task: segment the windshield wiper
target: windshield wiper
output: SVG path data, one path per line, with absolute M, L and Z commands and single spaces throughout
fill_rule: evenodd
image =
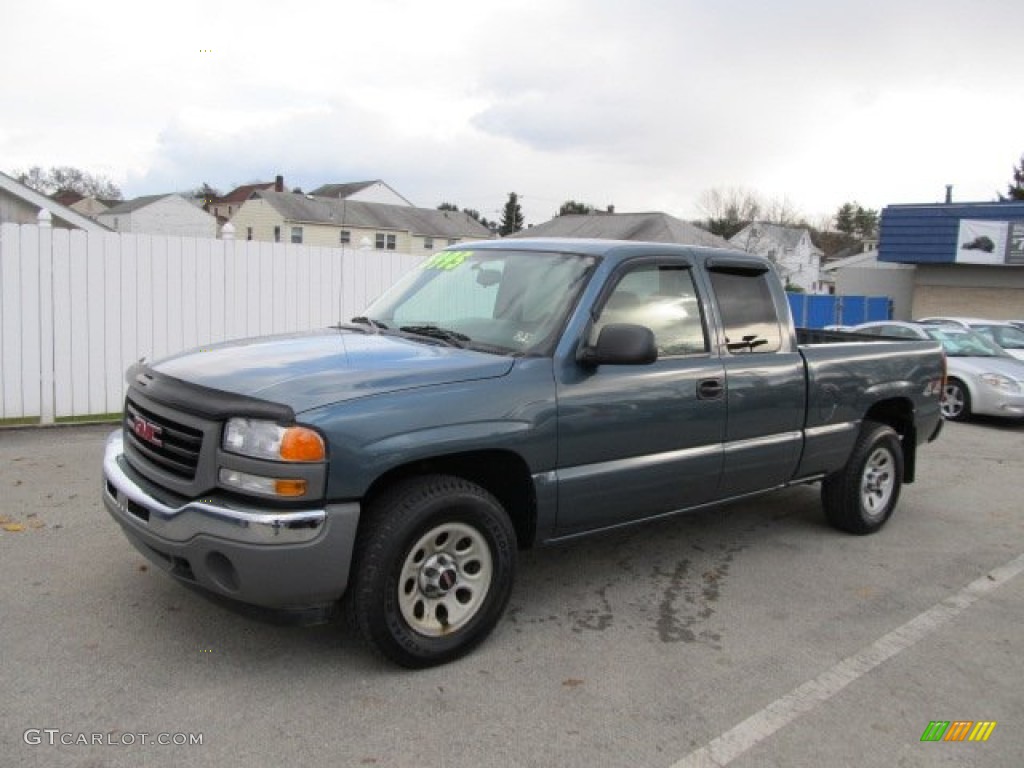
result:
M 410 325 L 406 326 L 402 326 L 398 329 L 405 333 L 432 338 L 445 342 L 452 346 L 463 348 L 467 342 L 471 341 L 470 337 L 464 334 L 451 330 L 431 325 Z

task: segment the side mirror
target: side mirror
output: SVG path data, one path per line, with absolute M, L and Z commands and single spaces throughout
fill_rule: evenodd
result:
M 614 323 L 602 327 L 595 346 L 582 348 L 577 361 L 583 365 L 591 366 L 606 365 L 646 365 L 657 361 L 658 353 L 654 335 L 651 329 L 640 325 L 624 323 Z

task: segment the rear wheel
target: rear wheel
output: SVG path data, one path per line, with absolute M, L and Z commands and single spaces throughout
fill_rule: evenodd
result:
M 962 382 L 956 379 L 951 378 L 947 380 L 940 407 L 942 414 L 946 419 L 953 421 L 965 421 L 971 416 L 971 404 L 969 392 Z
M 903 475 L 903 454 L 899 436 L 890 426 L 866 420 L 845 468 L 824 479 L 822 487 L 822 502 L 827 519 L 834 527 L 855 534 L 873 533 L 882 527 L 892 514 L 899 496 Z
M 484 489 L 461 478 L 436 475 L 405 480 L 376 500 L 367 511 L 368 521 L 360 535 L 352 583 L 346 598 L 351 618 L 369 644 L 385 656 L 403 666 L 417 668 L 441 664 L 464 655 L 486 638 L 502 615 L 511 595 L 516 559 L 515 533 L 507 514 L 498 501 Z

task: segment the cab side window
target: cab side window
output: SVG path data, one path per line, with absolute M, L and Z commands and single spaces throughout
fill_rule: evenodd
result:
M 755 269 L 712 268 L 709 274 L 722 318 L 726 339 L 726 346 L 731 354 L 752 354 L 777 352 L 781 348 L 782 332 L 778 314 L 773 301 L 768 281 L 769 273 Z
M 634 268 L 622 276 L 605 302 L 593 327 L 589 343 L 594 344 L 602 327 L 614 323 L 632 323 L 650 328 L 654 334 L 660 358 L 707 352 L 709 347 L 696 290 L 690 270 L 686 267 L 650 264 Z

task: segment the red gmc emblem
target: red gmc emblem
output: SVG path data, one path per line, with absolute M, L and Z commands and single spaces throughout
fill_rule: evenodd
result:
M 160 437 L 162 431 L 161 427 L 136 416 L 133 421 L 132 426 L 132 431 L 138 438 L 158 447 L 162 446 L 162 441 Z

